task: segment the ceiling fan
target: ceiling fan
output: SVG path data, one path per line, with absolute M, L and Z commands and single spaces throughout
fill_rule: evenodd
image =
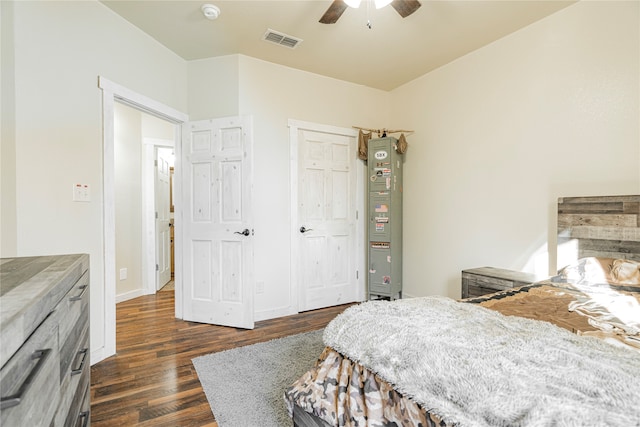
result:
M 325 24 L 335 24 L 339 18 L 350 5 L 343 0 L 334 0 L 322 17 L 318 22 Z M 394 0 L 389 3 L 399 14 L 403 19 L 416 11 L 422 4 L 417 0 Z

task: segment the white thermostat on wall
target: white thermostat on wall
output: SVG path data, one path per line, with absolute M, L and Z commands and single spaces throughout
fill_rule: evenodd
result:
M 386 158 L 388 154 L 386 151 L 379 151 L 375 152 L 375 158 L 378 160 L 382 160 Z

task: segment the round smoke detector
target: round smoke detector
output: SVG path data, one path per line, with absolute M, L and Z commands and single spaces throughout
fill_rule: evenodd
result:
M 201 10 L 205 17 L 210 20 L 214 20 L 217 19 L 220 14 L 220 10 L 217 6 L 210 4 L 206 4 L 202 5 Z

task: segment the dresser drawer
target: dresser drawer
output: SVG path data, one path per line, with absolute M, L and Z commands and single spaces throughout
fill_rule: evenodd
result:
M 29 338 L 11 358 L 0 371 L 0 388 L 2 397 L 0 415 L 0 425 L 7 426 L 35 426 L 50 425 L 55 413 L 60 399 L 59 392 L 60 378 L 59 374 L 58 337 L 57 323 L 53 315 L 49 315 Z
M 83 399 L 80 406 L 78 411 L 73 413 L 73 415 L 70 411 L 69 417 L 65 425 L 77 427 L 86 427 L 90 426 L 90 384 L 89 377 L 87 377 L 86 388 L 82 392 Z
M 470 274 L 465 274 L 465 279 L 469 281 L 469 286 L 475 286 L 481 288 L 485 288 L 492 289 L 496 291 L 508 289 L 513 287 L 513 281 L 511 280 L 502 279 L 497 277 L 490 277 Z
M 89 275 L 88 270 L 64 297 L 58 306 L 55 314 L 59 324 L 58 334 L 60 346 L 60 364 L 59 368 L 60 382 L 60 396 L 59 408 L 55 418 L 55 426 L 74 426 L 81 411 L 81 407 L 84 397 L 84 391 L 89 382 L 90 374 L 89 333 Z
M 89 272 L 85 273 L 65 296 L 58 305 L 55 312 L 59 325 L 59 332 L 60 354 L 61 361 L 60 370 L 60 376 L 61 382 L 70 370 L 70 366 L 78 351 L 81 350 L 80 343 L 84 334 L 84 329 L 88 328 L 89 317 Z
M 84 396 L 85 390 L 89 384 L 90 376 L 89 332 L 88 324 L 85 324 L 81 331 L 81 335 L 75 341 L 71 355 L 70 362 L 67 366 L 60 381 L 60 396 L 59 409 L 55 418 L 57 426 L 63 426 L 75 425 L 75 420 L 82 411 L 81 406 Z
M 82 397 L 80 404 L 77 408 L 74 404 L 74 411 L 69 411 L 69 415 L 64 425 L 66 426 L 81 427 L 87 427 L 91 425 L 91 394 L 89 390 L 91 386 L 87 376 L 87 386 L 78 393 L 78 397 Z

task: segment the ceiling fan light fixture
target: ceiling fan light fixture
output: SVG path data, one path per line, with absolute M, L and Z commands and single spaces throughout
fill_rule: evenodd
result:
M 391 0 L 375 0 L 375 5 L 376 9 L 379 9 L 388 5 L 393 1 Z
M 360 6 L 361 0 L 344 0 L 344 4 L 345 3 L 350 7 L 354 8 L 358 8 Z
M 210 4 L 203 4 L 201 8 L 201 10 L 205 17 L 210 20 L 214 20 L 218 18 L 220 14 L 220 10 L 217 6 Z

